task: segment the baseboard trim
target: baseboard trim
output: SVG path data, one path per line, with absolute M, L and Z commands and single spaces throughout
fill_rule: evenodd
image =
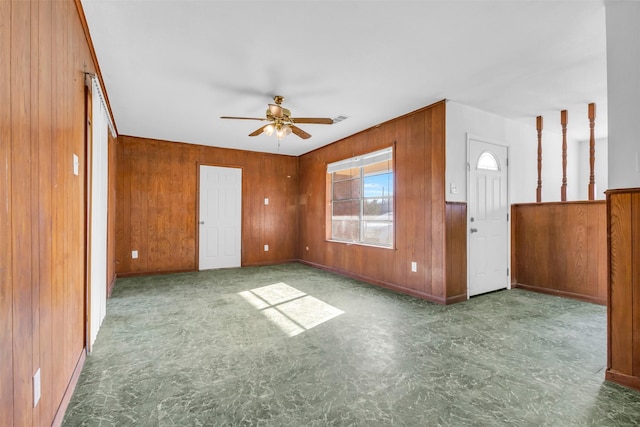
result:
M 466 293 L 465 294 L 461 294 L 456 296 L 448 297 L 446 298 L 445 305 L 449 305 L 465 301 L 469 298 L 468 297 Z
M 123 278 L 143 276 L 160 275 L 172 274 L 183 273 L 193 272 L 198 270 L 192 269 L 186 269 L 184 270 L 179 270 L 157 271 L 147 271 L 131 272 L 117 273 L 115 278 Z
M 64 416 L 76 387 L 87 356 L 86 348 L 83 348 L 80 355 L 73 372 L 55 416 L 52 422 L 52 427 L 57 427 L 61 426 Z
M 442 305 L 446 305 L 448 303 L 445 298 L 436 296 L 405 287 L 392 283 L 357 274 L 347 271 L 300 259 L 298 262 L 305 265 L 327 271 L 375 285 L 400 293 L 409 295 Z M 450 305 L 453 302 L 449 302 Z
M 633 376 L 614 371 L 608 368 L 605 373 L 605 380 L 611 382 L 630 388 L 640 391 L 640 377 Z
M 512 283 L 512 288 L 518 288 L 529 291 L 568 298 L 587 302 L 602 305 L 607 305 L 606 298 L 604 299 L 587 295 L 580 294 L 564 291 L 546 288 L 519 283 Z
M 194 269 L 184 269 L 182 270 L 154 271 L 123 272 L 116 274 L 116 278 L 123 278 L 144 276 L 161 275 L 172 274 L 185 273 L 196 272 L 200 270 Z M 298 259 L 288 259 L 286 260 L 282 260 L 263 262 L 250 263 L 242 264 L 239 268 L 248 267 L 265 266 L 282 264 L 287 263 L 291 263 L 298 262 Z
M 242 267 L 251 267 L 268 266 L 282 264 L 291 263 L 295 263 L 299 261 L 298 259 L 285 259 L 287 260 L 272 261 L 262 262 L 250 263 L 242 264 Z

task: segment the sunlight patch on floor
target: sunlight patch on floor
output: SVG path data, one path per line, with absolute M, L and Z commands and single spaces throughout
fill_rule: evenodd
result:
M 238 294 L 260 311 L 271 321 L 290 337 L 297 335 L 344 313 L 343 311 L 284 283 L 282 282 L 242 292 Z

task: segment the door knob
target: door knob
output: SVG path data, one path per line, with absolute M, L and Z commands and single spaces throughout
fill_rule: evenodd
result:
M 199 224 L 204 225 L 205 224 L 204 221 L 200 221 Z
M 470 231 L 472 233 L 474 233 L 478 231 L 478 229 L 476 228 L 471 228 Z

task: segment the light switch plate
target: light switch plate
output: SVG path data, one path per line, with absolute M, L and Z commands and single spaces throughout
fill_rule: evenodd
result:
M 264 198 L 264 205 L 268 205 L 269 204 L 269 200 L 268 198 Z
M 417 272 L 417 262 L 411 262 L 411 271 L 413 272 Z
M 133 250 L 132 253 L 132 259 L 137 259 L 138 257 L 138 252 L 137 250 Z
M 269 245 L 265 244 L 264 247 L 264 251 L 266 251 L 264 252 L 269 251 Z
M 75 176 L 78 176 L 79 174 L 79 157 L 75 154 L 73 154 L 73 172 Z

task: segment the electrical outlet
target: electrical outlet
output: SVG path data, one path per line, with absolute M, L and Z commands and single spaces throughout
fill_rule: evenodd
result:
M 40 399 L 41 395 L 41 388 L 40 369 L 38 369 L 34 375 L 33 378 L 33 407 L 35 408 L 37 405 Z
M 269 251 L 269 245 L 267 244 L 264 245 L 264 250 L 265 252 Z
M 264 198 L 264 205 L 269 205 L 269 198 Z
M 411 264 L 411 271 L 413 272 L 417 272 L 417 262 L 412 261 Z
M 132 259 L 137 259 L 138 257 L 138 251 L 136 250 L 132 250 Z
M 457 194 L 458 190 L 457 189 L 457 185 L 455 183 L 451 183 L 450 186 L 450 193 L 453 194 Z
M 309 246 L 306 246 L 306 251 L 309 251 Z

